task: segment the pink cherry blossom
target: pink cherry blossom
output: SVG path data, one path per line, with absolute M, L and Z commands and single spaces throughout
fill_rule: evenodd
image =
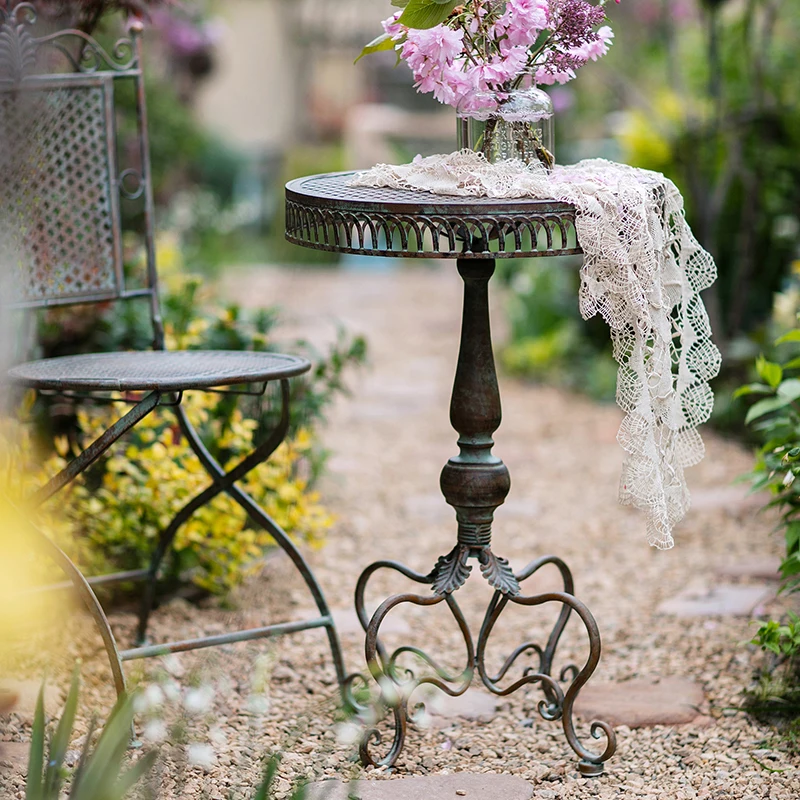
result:
M 429 29 L 409 28 L 399 22 L 404 12 L 399 10 L 382 22 L 384 31 L 397 43 L 400 55 L 412 71 L 416 89 L 422 93 L 432 93 L 439 102 L 460 107 L 469 105 L 471 96 L 481 92 L 492 92 L 504 96 L 512 89 L 534 83 L 541 85 L 563 84 L 575 78 L 579 67 L 606 55 L 615 35 L 605 21 L 605 0 L 463 0 L 463 4 L 442 23 Z
M 389 34 L 395 40 L 405 34 L 406 28 L 397 22 L 398 19 L 402 13 L 402 10 L 395 13 L 381 23 L 385 33 Z
M 590 60 L 595 61 L 602 56 L 606 55 L 614 37 L 612 29 L 608 26 L 602 26 L 597 32 L 598 38 L 570 51 L 574 54 L 579 56 L 586 61 Z

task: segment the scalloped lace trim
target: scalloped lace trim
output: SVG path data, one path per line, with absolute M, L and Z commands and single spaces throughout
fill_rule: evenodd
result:
M 395 166 L 381 164 L 355 176 L 350 185 L 422 190 L 447 195 L 504 198 L 534 197 L 565 201 L 576 207 L 576 228 L 584 256 L 579 297 L 580 311 L 585 320 L 599 313 L 610 326 L 614 357 L 618 363 L 617 402 L 626 415 L 616 437 L 626 454 L 619 489 L 620 502 L 646 511 L 648 543 L 663 550 L 673 547 L 672 528 L 685 516 L 691 501 L 683 470 L 703 459 L 704 446 L 697 429 L 712 414 L 713 396 L 708 381 L 718 373 L 722 357 L 711 339 L 710 321 L 699 293 L 717 279 L 713 258 L 700 245 L 686 223 L 682 196 L 674 184 L 661 174 L 599 159 L 587 160 L 547 172 L 542 166 L 513 161 L 490 165 L 480 154 L 462 151 L 416 159 L 410 164 Z

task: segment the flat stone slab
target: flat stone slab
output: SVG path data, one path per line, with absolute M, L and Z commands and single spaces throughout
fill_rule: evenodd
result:
M 581 691 L 576 702 L 575 713 L 587 721 L 596 719 L 603 720 L 614 726 L 625 725 L 631 728 L 646 727 L 658 725 L 678 725 L 690 723 L 703 716 L 699 709 L 705 699 L 705 694 L 699 683 L 679 677 L 668 677 L 657 680 L 636 679 L 624 682 L 587 684 Z
M 0 715 L 8 712 L 14 707 L 18 700 L 18 696 L 15 691 L 7 689 L 3 686 L 0 686 Z
M 533 786 L 521 778 L 510 775 L 485 773 L 481 774 L 459 773 L 451 775 L 415 776 L 386 780 L 362 780 L 350 783 L 335 781 L 325 781 L 309 784 L 307 800 L 349 800 L 353 798 L 360 800 L 462 800 L 530 800 L 533 796 Z
M 12 708 L 8 709 L 18 715 L 20 719 L 29 723 L 33 721 L 37 699 L 41 686 L 41 682 L 37 680 L 18 680 L 2 679 L 2 688 L 6 696 L 16 695 L 16 700 Z M 45 711 L 48 716 L 56 715 L 59 711 L 63 702 L 63 697 L 60 689 L 51 684 L 45 686 L 44 705 Z
M 701 511 L 726 510 L 733 512 L 752 511 L 760 509 L 770 500 L 770 496 L 762 492 L 758 493 L 750 493 L 745 485 L 733 485 L 702 489 L 695 489 L 692 493 L 692 511 Z
M 346 608 L 330 609 L 339 635 L 357 635 L 363 637 L 365 634 L 354 608 Z M 402 607 L 389 613 L 382 622 L 380 630 L 383 634 L 391 633 L 400 634 L 408 634 L 411 630 L 409 623 L 402 617 Z M 305 609 L 298 612 L 298 618 L 311 618 L 319 614 L 317 609 Z
M 775 596 L 775 588 L 766 584 L 747 586 L 722 584 L 708 589 L 688 590 L 661 603 L 657 609 L 657 613 L 686 617 L 711 616 L 749 616 L 759 604 Z
M 726 578 L 749 578 L 760 580 L 780 581 L 782 577 L 780 573 L 780 558 L 760 558 L 719 567 L 715 572 L 719 575 Z
M 422 688 L 414 695 L 424 699 L 427 711 L 431 718 L 431 723 L 434 728 L 445 727 L 457 718 L 487 722 L 491 721 L 496 715 L 498 702 L 497 698 L 488 692 L 470 688 L 460 696 L 453 697 L 433 687 L 425 687 L 429 689 L 426 693 Z

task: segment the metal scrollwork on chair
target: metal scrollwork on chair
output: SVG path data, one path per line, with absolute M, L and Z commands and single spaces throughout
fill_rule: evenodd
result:
M 88 75 L 101 70 L 128 71 L 139 67 L 139 57 L 132 37 L 122 37 L 115 42 L 110 53 L 91 36 L 79 29 L 64 29 L 35 38 L 30 29 L 39 20 L 36 8 L 32 3 L 22 2 L 7 10 L 0 8 L 0 79 L 9 79 L 17 81 L 34 74 L 39 53 L 49 48 L 60 53 L 64 57 L 68 70 Z

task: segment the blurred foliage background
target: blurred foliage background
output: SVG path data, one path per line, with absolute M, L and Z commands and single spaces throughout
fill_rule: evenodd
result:
M 275 346 L 278 308 L 246 309 L 220 303 L 209 289 L 222 271 L 242 264 L 316 263 L 347 268 L 351 260 L 288 245 L 283 240 L 282 194 L 285 181 L 303 174 L 366 166 L 381 160 L 408 160 L 413 154 L 451 150 L 455 146 L 453 111 L 414 91 L 409 71 L 388 53 L 354 66 L 353 59 L 376 31 L 390 6 L 373 0 L 45 0 L 45 15 L 53 25 L 76 24 L 110 45 L 122 30 L 127 13 L 146 16 L 147 92 L 157 214 L 159 265 L 168 274 L 163 301 L 176 344 L 263 350 Z M 758 352 L 779 363 L 792 358 L 792 342 L 774 346 L 775 337 L 795 328 L 800 298 L 800 73 L 793 67 L 800 34 L 800 0 L 637 0 L 608 6 L 617 41 L 608 57 L 581 70 L 580 80 L 550 89 L 557 112 L 557 157 L 562 164 L 588 157 L 605 157 L 664 172 L 683 190 L 690 225 L 717 262 L 720 280 L 704 294 L 724 366 L 717 383 L 716 424 L 745 436 L 744 416 L 751 398 L 733 395 L 733 387 L 756 378 L 754 359 Z M 612 400 L 617 376 L 603 322 L 580 320 L 577 309 L 577 264 L 565 258 L 502 262 L 498 274 L 507 287 L 510 337 L 500 353 L 503 367 L 522 378 L 555 382 Z M 44 355 L 146 345 L 147 335 L 132 305 L 120 312 L 44 314 L 29 352 Z M 295 392 L 299 417 L 312 442 L 297 462 L 311 486 L 325 464 L 314 433 L 329 400 L 344 387 L 347 368 L 364 360 L 365 342 L 343 335 L 328 353 L 316 354 L 317 372 Z M 52 455 L 60 457 L 53 443 L 61 436 L 81 437 L 77 415 L 51 403 L 32 409 Z M 226 399 L 206 411 L 223 426 L 230 426 L 235 409 Z M 133 97 L 122 93 L 123 127 L 133 125 Z M 134 242 L 129 248 L 131 263 L 140 258 Z M 269 419 L 256 409 L 259 431 Z
M 683 190 L 689 222 L 702 244 L 714 255 L 720 275 L 716 284 L 704 294 L 716 340 L 723 354 L 723 371 L 717 382 L 716 424 L 742 431 L 743 408 L 729 391 L 751 373 L 754 356 L 762 349 L 770 350 L 775 328 L 794 327 L 797 308 L 795 273 L 800 265 L 800 160 L 800 76 L 792 64 L 800 31 L 800 2 L 793 0 L 641 0 L 609 9 L 617 41 L 608 57 L 581 72 L 579 81 L 552 90 L 557 115 L 558 158 L 566 162 L 599 155 L 665 173 Z M 576 386 L 576 375 L 588 374 L 587 390 L 596 397 L 613 398 L 613 371 L 603 327 L 580 322 L 574 307 L 575 277 L 556 275 L 564 266 L 549 263 L 512 266 L 507 277 L 515 294 L 511 309 L 514 336 L 505 358 L 508 368 L 540 378 L 555 378 Z

